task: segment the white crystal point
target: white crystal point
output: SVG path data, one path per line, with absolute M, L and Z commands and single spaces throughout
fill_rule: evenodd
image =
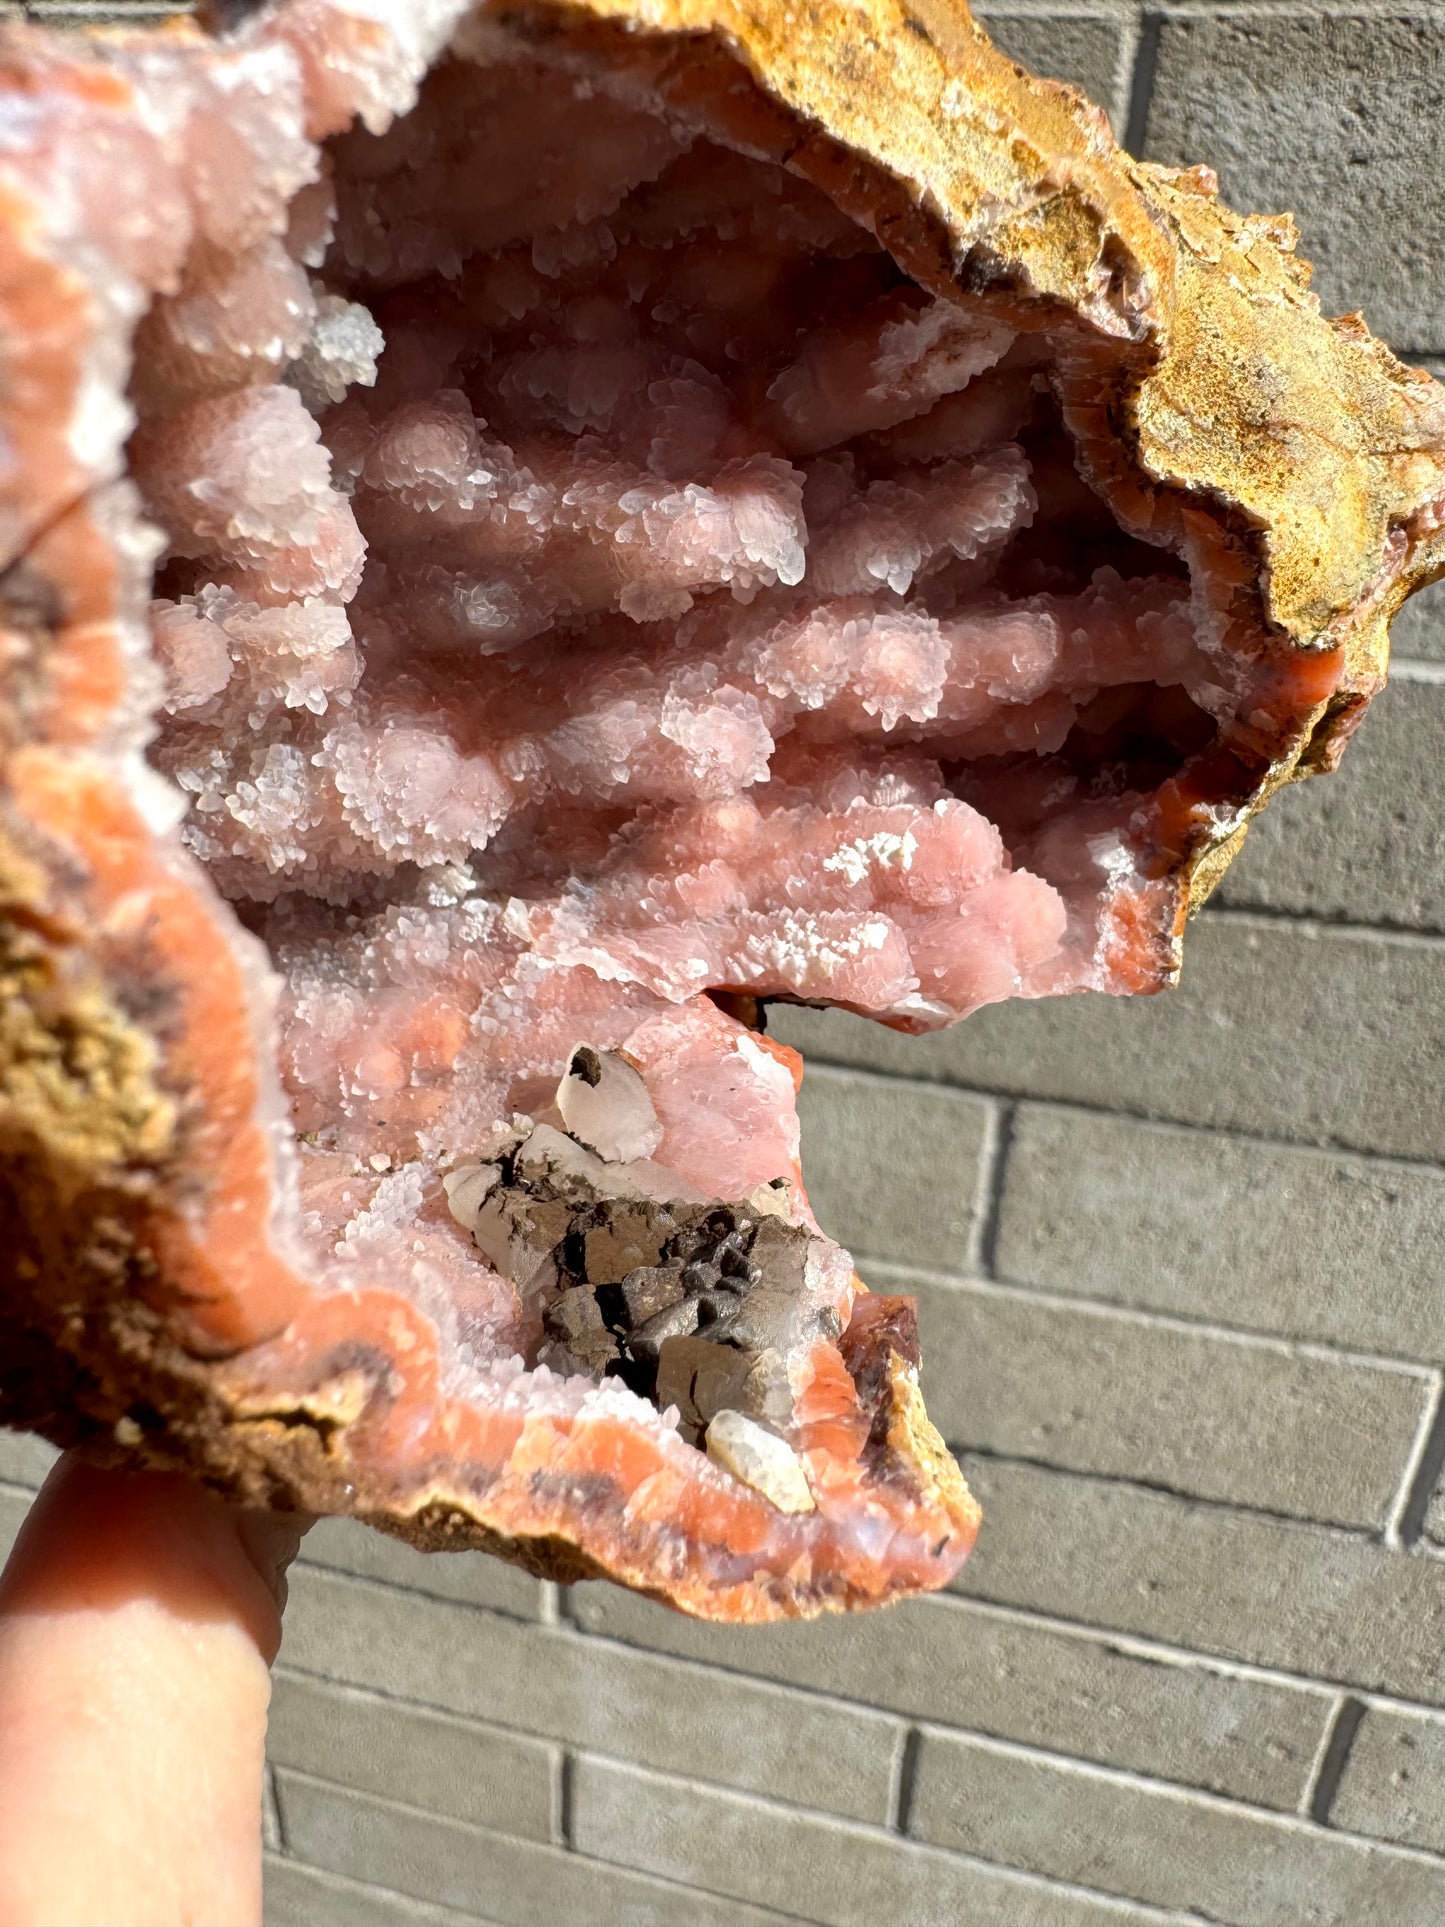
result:
M 600 1051 L 585 1043 L 574 1047 L 556 1094 L 556 1106 L 569 1133 L 610 1163 L 649 1158 L 661 1141 L 662 1129 L 642 1076 L 626 1058 L 616 1051 Z
M 706 1456 L 733 1476 L 757 1491 L 780 1511 L 793 1514 L 811 1512 L 817 1508 L 800 1459 L 785 1440 L 736 1409 L 718 1411 L 706 1429 Z
M 791 1186 L 786 1179 L 779 1178 L 754 1187 L 748 1194 L 746 1202 L 758 1215 L 775 1217 L 786 1222 L 793 1222 L 793 1206 Z
M 457 1167 L 442 1179 L 450 1216 L 467 1231 L 474 1231 L 479 1212 L 500 1179 L 500 1165 L 471 1163 Z
M 532 1182 L 544 1180 L 557 1184 L 581 1183 L 600 1195 L 630 1195 L 632 1188 L 607 1169 L 607 1160 L 600 1158 L 590 1146 L 542 1120 L 535 1125 L 516 1153 L 516 1168 L 519 1175 Z

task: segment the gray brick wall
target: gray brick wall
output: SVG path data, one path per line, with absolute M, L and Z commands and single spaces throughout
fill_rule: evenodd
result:
M 1445 847 L 1445 588 L 1420 598 L 1397 627 L 1398 674 L 1333 780 L 1281 798 L 1194 933 L 1184 987 L 1148 1007 L 1097 1000 L 987 1012 L 948 1037 L 915 1042 L 841 1018 L 789 1012 L 776 1027 L 813 1059 L 804 1101 L 805 1165 L 819 1210 L 877 1285 L 918 1294 L 929 1399 L 987 1509 L 979 1549 L 953 1593 L 854 1621 L 753 1630 L 705 1627 L 599 1584 L 562 1593 L 479 1558 L 428 1559 L 334 1521 L 313 1531 L 295 1579 L 273 1715 L 268 1915 L 273 1926 L 752 1927 L 798 1919 L 838 1927 L 1141 1927 L 1207 1919 L 1240 1927 L 1437 1927 L 1445 1915 L 1445 1428 Z M 1445 217 L 1432 175 L 1445 89 L 1445 3 L 1268 0 L 1000 0 L 985 13 L 1016 58 L 1086 86 L 1151 158 L 1212 161 L 1237 203 L 1296 211 L 1328 305 L 1363 308 L 1403 353 L 1445 369 Z M 0 1440 L 0 1539 L 13 1532 L 50 1455 L 29 1441 Z M 50 19 L 124 11 L 59 4 L 28 9 Z

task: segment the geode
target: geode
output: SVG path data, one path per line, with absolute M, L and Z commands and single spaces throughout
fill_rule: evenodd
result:
M 1445 560 L 1443 394 L 1311 296 L 1289 220 L 1228 213 L 1209 174 L 1135 164 L 1076 91 L 1032 80 L 995 51 L 958 2 L 638 0 L 287 0 L 219 27 L 69 38 L 4 28 L 0 208 L 3 820 L 0 837 L 3 1417 L 116 1459 L 187 1466 L 247 1501 L 357 1515 L 424 1546 L 481 1546 L 556 1578 L 602 1573 L 700 1614 L 747 1620 L 873 1604 L 948 1581 L 973 1542 L 978 1512 L 921 1408 L 911 1303 L 867 1293 L 811 1217 L 799 1179 L 795 1057 L 762 1034 L 769 999 L 834 1004 L 921 1033 L 1004 997 L 1156 991 L 1177 975 L 1182 928 L 1274 788 L 1330 765 L 1384 674 L 1388 618 Z

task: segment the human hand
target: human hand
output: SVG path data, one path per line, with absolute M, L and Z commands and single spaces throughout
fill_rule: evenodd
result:
M 277 1514 L 240 1511 L 178 1474 L 102 1472 L 66 1454 L 52 1470 L 16 1542 L 0 1583 L 0 1927 L 257 1927 L 261 1917 L 261 1809 L 270 1664 L 279 1648 L 286 1572 L 306 1523 Z

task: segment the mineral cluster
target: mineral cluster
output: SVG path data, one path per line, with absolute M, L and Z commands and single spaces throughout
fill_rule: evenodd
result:
M 870 1604 L 947 1581 L 973 1542 L 978 1512 L 921 1409 L 910 1303 L 870 1296 L 812 1218 L 798 1177 L 797 1061 L 761 1032 L 768 999 L 829 1003 L 921 1032 L 1007 997 L 1155 991 L 1177 974 L 1181 927 L 1274 787 L 1329 764 L 1383 675 L 1387 618 L 1445 559 L 1445 409 L 1439 389 L 1314 301 L 1287 220 L 1231 216 L 1207 177 L 1134 165 L 1079 95 L 1023 76 L 954 5 L 595 0 L 532 8 L 458 0 L 279 0 L 210 37 L 195 27 L 78 39 L 0 28 L 0 432 L 0 969 L 0 1219 L 12 1257 L 0 1347 L 4 1415 L 97 1450 L 189 1466 L 250 1500 L 356 1514 L 425 1545 L 481 1545 L 558 1577 L 603 1572 L 701 1614 L 752 1619 Z

